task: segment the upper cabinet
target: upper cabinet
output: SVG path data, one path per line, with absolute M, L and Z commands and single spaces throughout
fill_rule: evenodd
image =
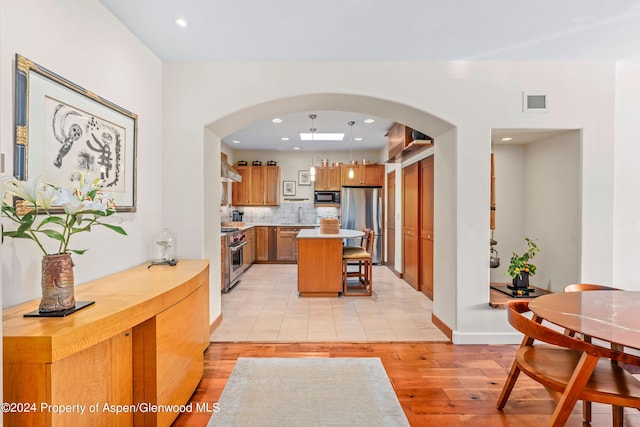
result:
M 355 186 L 372 187 L 383 186 L 383 182 L 385 173 L 385 169 L 384 165 L 372 164 L 361 164 L 357 165 L 344 165 L 342 169 L 342 186 Z
M 388 162 L 401 162 L 402 159 L 419 152 L 433 145 L 433 139 L 404 125 L 399 123 L 395 123 L 388 132 Z
M 315 182 L 314 186 L 315 190 L 324 191 L 328 190 L 331 191 L 340 191 L 342 183 L 341 166 L 320 166 L 316 168 L 316 175 Z
M 242 177 L 242 182 L 234 182 L 232 186 L 232 204 L 236 206 L 279 206 L 279 192 L 280 170 L 279 166 L 236 166 L 235 168 Z

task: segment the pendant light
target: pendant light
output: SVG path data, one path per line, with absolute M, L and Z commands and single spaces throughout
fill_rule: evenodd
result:
M 353 121 L 349 121 L 348 124 L 350 127 L 350 152 L 351 162 L 353 165 L 353 156 L 352 152 L 353 142 L 353 125 L 356 123 Z M 355 172 L 352 166 L 350 166 L 348 172 L 348 177 L 349 179 L 353 179 L 355 175 Z
M 309 117 L 311 120 L 311 126 L 309 130 L 310 130 L 311 134 L 311 139 L 312 145 L 314 142 L 314 136 L 317 129 L 314 126 L 314 121 L 317 117 L 317 115 L 315 114 L 310 114 Z M 315 180 L 316 173 L 316 169 L 313 162 L 314 158 L 314 154 L 312 150 L 312 159 L 311 166 L 309 170 L 310 177 L 310 181 L 314 182 Z

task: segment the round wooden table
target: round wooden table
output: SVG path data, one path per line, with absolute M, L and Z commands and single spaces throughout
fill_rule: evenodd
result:
M 594 291 L 559 293 L 541 296 L 529 302 L 529 308 L 537 315 L 554 324 L 595 338 L 625 347 L 640 349 L 640 322 L 638 321 L 640 313 L 640 292 L 634 291 L 607 291 Z

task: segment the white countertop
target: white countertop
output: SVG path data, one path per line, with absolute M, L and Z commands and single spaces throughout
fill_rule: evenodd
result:
M 348 238 L 355 238 L 363 236 L 364 232 L 360 230 L 340 229 L 338 234 L 321 234 L 319 228 L 315 228 L 313 229 L 303 229 L 298 233 L 297 238 L 337 238 L 341 239 Z

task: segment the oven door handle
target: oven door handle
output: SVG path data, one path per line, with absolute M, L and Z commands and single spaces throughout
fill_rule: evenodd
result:
M 230 246 L 229 249 L 232 251 L 230 252 L 235 252 L 247 244 L 248 242 L 245 241 L 239 244 L 234 246 Z

